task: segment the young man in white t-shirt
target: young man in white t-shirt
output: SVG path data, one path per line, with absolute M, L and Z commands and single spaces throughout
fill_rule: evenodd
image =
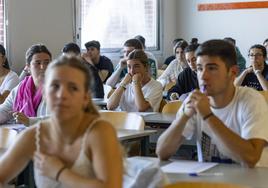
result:
M 157 144 L 157 154 L 160 159 L 167 159 L 174 154 L 185 138 L 189 139 L 195 133 L 197 137 L 197 141 L 198 157 L 199 161 L 234 162 L 237 162 L 249 167 L 260 166 L 264 166 L 268 167 L 268 150 L 267 146 L 268 136 L 268 107 L 263 97 L 256 91 L 250 88 L 235 87 L 233 83 L 238 71 L 235 50 L 232 45 L 222 40 L 211 40 L 202 44 L 197 50 L 197 73 L 200 90 L 194 90 L 187 98 L 178 112 L 176 118 L 171 125 L 160 137 Z
M 118 85 L 118 86 L 114 92 L 109 98 L 107 105 L 108 110 L 114 110 L 118 108 L 123 111 L 135 112 L 158 111 L 162 97 L 162 88 L 161 84 L 150 77 L 148 60 L 147 56 L 143 50 L 133 50 L 128 56 L 127 62 L 127 66 L 128 72 L 123 79 Z

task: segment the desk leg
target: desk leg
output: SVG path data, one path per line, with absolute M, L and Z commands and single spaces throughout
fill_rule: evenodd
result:
M 150 151 L 149 146 L 150 146 L 149 143 L 149 136 L 145 136 L 141 141 L 141 156 L 149 156 L 150 153 L 148 152 Z

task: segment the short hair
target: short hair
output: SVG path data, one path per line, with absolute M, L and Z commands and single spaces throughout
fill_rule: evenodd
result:
M 76 54 L 80 54 L 81 51 L 80 48 L 76 43 L 71 42 L 66 44 L 65 44 L 62 50 L 63 53 L 67 53 L 72 52 Z
M 226 37 L 222 40 L 229 42 L 234 45 L 236 45 L 236 40 L 230 37 Z
M 190 42 L 190 45 L 197 44 L 198 44 L 198 38 L 192 38 Z
M 256 45 L 251 46 L 248 52 L 249 54 L 250 52 L 250 50 L 254 48 L 260 49 L 262 51 L 263 55 L 263 57 L 266 57 L 267 56 L 267 52 L 265 47 L 263 45 L 259 44 L 254 44 Z
M 5 55 L 5 61 L 2 66 L 3 67 L 9 70 L 10 70 L 9 64 L 6 56 L 6 51 L 3 45 L 0 44 L 0 52 L 4 57 Z
M 133 38 L 136 39 L 140 41 L 140 42 L 143 46 L 143 48 L 146 48 L 145 43 L 146 39 L 142 36 L 140 35 L 138 35 Z
M 184 51 L 185 53 L 190 52 L 195 52 L 199 45 L 200 44 L 191 44 L 187 46 Z
M 218 57 L 224 62 L 228 70 L 231 66 L 237 65 L 236 56 L 235 46 L 226 41 L 217 39 L 213 39 L 215 40 L 209 40 L 203 43 L 197 48 L 196 53 L 197 57 L 207 55 L 207 56 Z
M 175 46 L 174 47 L 174 54 L 176 54 L 176 52 L 177 48 L 181 48 L 184 52 L 184 50 L 188 45 L 188 43 L 184 40 L 180 40 L 182 41 L 177 42 Z
M 30 64 L 30 63 L 32 60 L 33 55 L 34 55 L 38 53 L 45 53 L 49 55 L 50 59 L 52 59 L 52 57 L 51 53 L 48 49 L 44 44 L 35 44 L 31 46 L 26 52 L 25 59 L 26 57 L 26 63 L 29 64 Z
M 133 51 L 129 53 L 127 61 L 128 60 L 137 60 L 141 62 L 145 67 L 148 67 L 149 66 L 148 59 L 148 58 L 144 51 L 140 49 L 137 49 L 133 50 Z
M 125 42 L 123 46 L 128 47 L 134 47 L 136 49 L 143 49 L 141 42 L 137 39 L 129 39 L 126 41 Z
M 90 41 L 86 43 L 85 42 L 85 46 L 87 50 L 91 47 L 97 48 L 98 52 L 100 50 L 100 46 L 101 46 L 99 42 L 100 41 L 93 40 L 91 41 Z
M 60 55 L 62 56 L 60 56 L 52 61 L 53 62 L 49 64 L 47 69 L 45 73 L 45 85 L 47 81 L 47 80 L 50 76 L 50 72 L 55 68 L 66 66 L 76 69 L 83 73 L 85 80 L 84 87 L 86 92 L 90 92 L 90 90 L 93 78 L 91 71 L 88 69 L 81 58 L 74 56 Z M 90 100 L 87 106 L 84 110 L 86 111 L 84 112 L 92 113 L 97 115 L 99 114 L 94 104 L 92 104 L 92 100 L 91 102 Z

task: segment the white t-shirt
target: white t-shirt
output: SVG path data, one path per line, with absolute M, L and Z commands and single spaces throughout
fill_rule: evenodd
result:
M 180 73 L 183 71 L 183 67 L 182 66 L 177 60 L 178 59 L 174 59 L 168 66 L 165 70 L 157 80 L 158 81 L 162 84 L 162 87 L 165 87 L 168 83 L 172 82 L 176 82 L 179 74 Z
M 256 91 L 250 88 L 237 87 L 233 100 L 225 107 L 220 109 L 216 109 L 211 107 L 212 112 L 231 130 L 245 139 L 250 139 L 257 138 L 265 140 L 268 142 L 268 108 L 264 98 Z M 198 157 L 199 161 L 207 161 L 211 160 L 211 157 L 219 157 L 222 159 L 231 158 L 233 157 L 228 155 L 221 146 L 221 143 L 217 143 L 214 137 L 215 136 L 213 133 L 199 115 L 194 115 L 187 123 L 185 128 L 183 132 L 183 136 L 189 140 L 195 132 L 197 139 L 197 143 Z M 260 159 L 256 166 L 263 166 L 268 167 L 268 146 L 266 146 L 263 151 Z M 208 143 L 209 147 L 205 147 L 203 143 Z
M 0 92 L 1 94 L 5 91 L 7 90 L 10 91 L 15 87 L 17 86 L 19 82 L 19 78 L 17 74 L 14 72 L 10 70 L 8 74 L 5 77 L 1 85 L 0 86 Z
M 151 107 L 151 108 L 148 109 L 147 112 L 152 112 L 152 111 L 156 112 L 159 111 L 160 101 L 161 103 L 162 97 L 162 88 L 161 84 L 153 79 L 151 79 L 147 84 L 142 87 L 142 90 L 145 100 L 149 102 Z M 123 111 L 132 112 L 138 112 L 138 109 L 135 103 L 134 90 L 133 86 L 132 84 L 128 84 L 126 87 L 126 89 L 123 94 L 120 100 L 119 105 L 119 110 Z

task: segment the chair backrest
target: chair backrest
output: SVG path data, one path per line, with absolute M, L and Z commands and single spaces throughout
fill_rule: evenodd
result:
M 248 188 L 248 187 L 240 185 L 237 185 L 225 183 L 206 182 L 179 182 L 172 184 L 163 187 L 166 188 Z
M 164 105 L 164 106 L 161 112 L 164 113 L 176 114 L 178 110 L 182 104 L 182 102 L 178 100 L 174 100 L 176 101 L 171 101 Z
M 0 128 L 0 149 L 7 149 L 14 141 L 16 139 L 17 133 L 15 130 L 7 128 Z
M 162 99 L 160 103 L 159 110 L 159 112 L 162 112 L 163 107 L 167 104 L 166 100 L 164 99 Z
M 102 118 L 108 121 L 117 129 L 121 129 L 140 130 L 144 130 L 145 123 L 144 122 L 143 118 L 139 115 L 135 113 L 122 112 L 114 111 L 101 111 L 100 114 Z
M 177 83 L 175 82 L 168 82 L 170 83 L 166 84 L 165 88 L 164 86 L 164 91 L 167 91 L 171 88 Z
M 259 91 L 260 94 L 263 95 L 267 103 L 268 103 L 268 91 Z

